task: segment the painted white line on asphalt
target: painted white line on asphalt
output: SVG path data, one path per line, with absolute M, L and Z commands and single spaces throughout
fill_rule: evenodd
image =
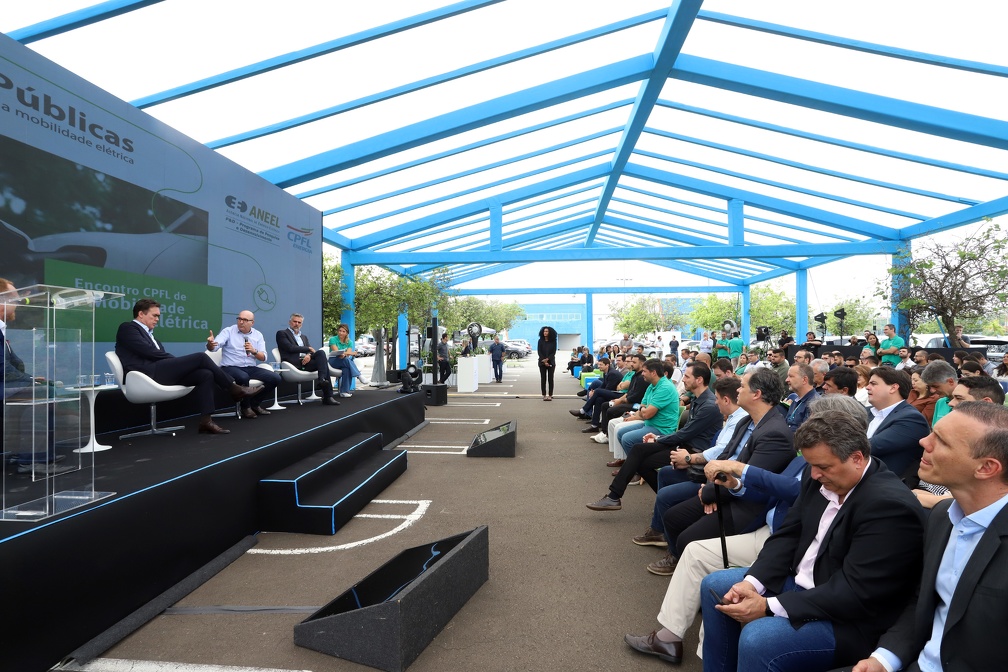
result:
M 373 543 L 389 537 L 408 528 L 425 514 L 433 500 L 372 500 L 371 504 L 413 504 L 417 505 L 412 513 L 405 515 L 402 523 L 396 527 L 382 534 L 362 540 L 331 546 L 302 548 L 298 549 L 263 549 L 253 548 L 248 550 L 247 554 L 276 555 L 302 555 L 324 553 L 351 549 Z
M 468 425 L 485 425 L 489 424 L 489 419 L 480 420 L 462 419 L 429 419 L 429 424 L 445 424 Z
M 461 407 L 500 407 L 502 403 L 498 402 L 486 402 L 482 403 L 478 402 L 465 402 L 463 403 L 453 403 L 452 406 L 456 408 Z
M 434 444 L 400 444 L 400 447 L 404 447 L 411 452 L 415 449 L 464 449 L 468 446 L 460 445 Z
M 62 665 L 54 669 L 62 671 L 89 672 L 311 672 L 311 670 L 294 671 L 289 669 L 193 664 L 174 662 L 130 660 L 126 659 L 108 659 L 100 658 L 83 665 L 73 662 Z

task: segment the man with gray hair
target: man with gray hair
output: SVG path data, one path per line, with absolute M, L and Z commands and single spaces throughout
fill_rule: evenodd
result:
M 823 388 L 825 380 L 825 374 L 828 373 L 831 369 L 830 365 L 823 359 L 814 359 L 810 365 L 813 371 L 814 378 L 813 385 L 817 393 L 821 395 L 824 393 Z
M 948 404 L 951 395 L 958 383 L 958 374 L 952 365 L 942 359 L 930 362 L 920 374 L 921 380 L 932 388 L 941 397 L 935 405 L 935 409 L 931 423 L 932 427 L 951 410 Z
M 323 350 L 317 350 L 311 347 L 307 335 L 300 333 L 304 317 L 299 313 L 293 313 L 289 319 L 289 327 L 276 332 L 276 340 L 281 361 L 287 362 L 304 371 L 316 371 L 318 380 L 323 393 L 323 404 L 337 406 L 341 403 L 335 399 L 331 380 L 327 356 Z

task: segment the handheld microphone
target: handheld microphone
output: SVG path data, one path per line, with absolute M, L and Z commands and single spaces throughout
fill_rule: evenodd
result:
M 249 340 L 246 336 L 243 341 L 247 344 L 249 343 Z M 246 351 L 247 356 L 251 357 L 252 355 L 252 353 L 247 350 Z

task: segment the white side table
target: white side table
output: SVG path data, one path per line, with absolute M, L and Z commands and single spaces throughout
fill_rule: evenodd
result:
M 75 390 L 80 392 L 88 398 L 89 408 L 89 421 L 90 435 L 88 443 L 83 447 L 72 451 L 78 453 L 93 453 L 112 449 L 110 445 L 101 444 L 96 440 L 95 421 L 95 403 L 97 395 L 102 391 L 119 389 L 119 386 L 115 384 L 107 384 L 107 385 L 71 387 L 66 388 L 69 390 Z

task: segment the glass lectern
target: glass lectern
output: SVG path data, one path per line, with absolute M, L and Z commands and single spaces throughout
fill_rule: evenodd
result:
M 0 520 L 38 521 L 116 494 L 95 490 L 95 452 L 81 451 L 94 427 L 83 428 L 81 414 L 81 392 L 104 383 L 104 375 L 96 372 L 94 355 L 95 307 L 102 302 L 123 295 L 91 290 L 42 285 L 35 285 L 0 295 L 0 320 L 4 321 L 2 411 L 3 464 Z

